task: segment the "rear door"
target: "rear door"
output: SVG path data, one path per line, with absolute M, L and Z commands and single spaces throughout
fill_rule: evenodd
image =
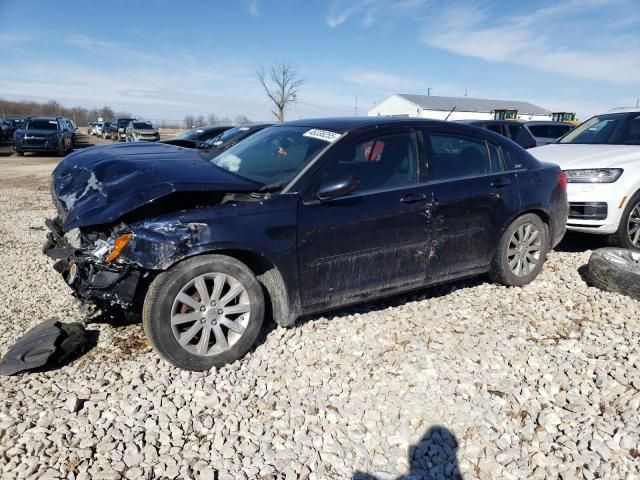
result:
M 427 241 L 425 206 L 427 202 L 426 187 L 418 184 L 418 150 L 416 133 L 408 129 L 376 134 L 363 134 L 334 154 L 314 177 L 312 185 L 299 210 L 299 264 L 302 302 L 304 307 L 339 305 L 355 297 L 362 297 L 408 285 L 421 284 L 425 277 L 425 249 Z M 351 176 L 360 183 L 358 189 L 347 195 L 325 202 L 315 200 L 319 185 L 326 181 Z
M 502 230 L 513 214 L 520 210 L 520 198 L 517 187 L 516 173 L 506 171 L 505 157 L 500 146 L 481 137 L 446 129 L 428 130 L 423 131 L 428 166 L 427 177 L 430 188 L 431 206 L 428 210 L 428 216 L 430 236 L 427 257 L 427 277 L 432 280 L 487 266 L 490 262 Z

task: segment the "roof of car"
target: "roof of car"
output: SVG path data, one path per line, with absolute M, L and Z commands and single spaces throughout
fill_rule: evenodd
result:
M 605 113 L 640 113 L 640 106 L 636 106 L 638 107 L 620 107 L 614 108 Z
M 297 120 L 284 123 L 283 125 L 292 126 L 298 126 L 312 128 L 325 129 L 343 133 L 358 127 L 370 125 L 416 124 L 430 125 L 445 123 L 442 121 L 409 117 L 370 116 L 363 117 L 344 117 L 322 118 Z

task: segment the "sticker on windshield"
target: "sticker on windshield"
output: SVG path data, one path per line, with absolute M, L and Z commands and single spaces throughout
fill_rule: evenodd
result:
M 240 127 L 239 130 L 241 131 L 245 131 L 249 130 L 249 127 Z
M 55 121 L 49 121 L 50 124 L 54 124 L 54 125 L 58 123 Z
M 319 139 L 331 143 L 341 137 L 341 134 L 331 131 L 319 129 L 311 129 L 304 133 L 303 136 L 308 137 Z

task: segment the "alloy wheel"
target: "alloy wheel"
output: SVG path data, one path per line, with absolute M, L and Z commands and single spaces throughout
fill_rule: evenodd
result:
M 640 201 L 632 208 L 629 214 L 628 222 L 627 227 L 627 234 L 631 245 L 637 248 L 640 248 Z
M 523 277 L 531 273 L 536 267 L 539 261 L 542 248 L 542 238 L 538 229 L 533 223 L 526 223 L 519 226 L 513 234 L 509 242 L 507 253 L 507 258 L 511 271 L 517 276 Z
M 193 354 L 204 356 L 217 355 L 227 350 L 241 338 L 249 322 L 251 311 L 251 306 L 247 289 L 235 278 L 224 273 L 215 272 L 199 275 L 184 285 L 174 300 L 171 313 L 171 327 L 175 338 L 181 347 Z

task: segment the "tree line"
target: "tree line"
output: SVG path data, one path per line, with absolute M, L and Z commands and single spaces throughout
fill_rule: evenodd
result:
M 18 118 L 31 115 L 54 116 L 66 117 L 71 119 L 78 125 L 85 125 L 91 121 L 95 121 L 99 118 L 110 119 L 120 116 L 131 116 L 130 112 L 114 111 L 110 106 L 105 106 L 101 108 L 66 107 L 53 99 L 47 102 L 27 101 L 28 100 L 16 101 L 8 100 L 0 98 L 0 115 L 4 118 L 18 117 Z
M 244 115 L 238 115 L 232 120 L 229 116 L 219 117 L 214 114 L 211 114 L 206 117 L 202 115 L 197 116 L 191 115 L 186 115 L 184 118 L 184 125 L 188 128 L 194 128 L 209 125 L 244 125 L 252 123 L 251 119 Z

